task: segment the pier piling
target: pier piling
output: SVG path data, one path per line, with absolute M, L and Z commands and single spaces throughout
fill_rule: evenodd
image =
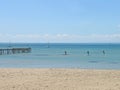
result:
M 30 53 L 31 52 L 31 48 L 12 48 L 10 49 L 0 49 L 0 55 L 7 55 L 11 54 L 24 53 Z

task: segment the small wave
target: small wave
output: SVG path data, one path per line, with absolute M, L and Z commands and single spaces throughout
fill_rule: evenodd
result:
M 91 63 L 98 63 L 98 61 L 88 61 Z
M 36 54 L 33 56 L 50 56 L 47 54 Z
M 118 64 L 118 62 L 108 62 L 111 64 Z

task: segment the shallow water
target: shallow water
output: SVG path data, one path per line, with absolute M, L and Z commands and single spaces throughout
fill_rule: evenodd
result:
M 30 53 L 19 54 L 9 55 L 0 55 L 0 67 L 2 68 L 6 67 L 4 68 L 76 68 L 93 69 L 120 69 L 120 44 L 77 44 L 79 43 L 74 44 L 70 43 L 68 44 L 60 43 L 62 44 L 50 43 L 49 47 L 48 49 L 48 45 L 45 43 L 40 44 L 36 43 L 26 44 L 22 43 L 22 44 L 15 43 L 10 45 L 13 47 L 30 47 L 32 48 L 32 52 Z M 1 43 L 0 46 L 0 48 L 9 48 L 7 43 Z M 64 53 L 66 50 L 68 55 L 64 55 Z M 89 51 L 89 55 L 88 56 L 87 51 Z M 103 51 L 104 49 L 105 53 L 104 55 Z

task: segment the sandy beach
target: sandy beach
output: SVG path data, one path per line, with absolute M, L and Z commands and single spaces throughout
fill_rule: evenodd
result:
M 94 70 L 76 69 L 5 69 L 1 68 L 0 71 L 0 90 L 120 90 L 120 71 L 118 70 Z

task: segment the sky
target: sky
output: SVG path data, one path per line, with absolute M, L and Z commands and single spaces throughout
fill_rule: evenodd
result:
M 47 42 L 66 43 L 120 43 L 120 0 L 0 0 L 0 42 L 32 42 L 43 43 Z

